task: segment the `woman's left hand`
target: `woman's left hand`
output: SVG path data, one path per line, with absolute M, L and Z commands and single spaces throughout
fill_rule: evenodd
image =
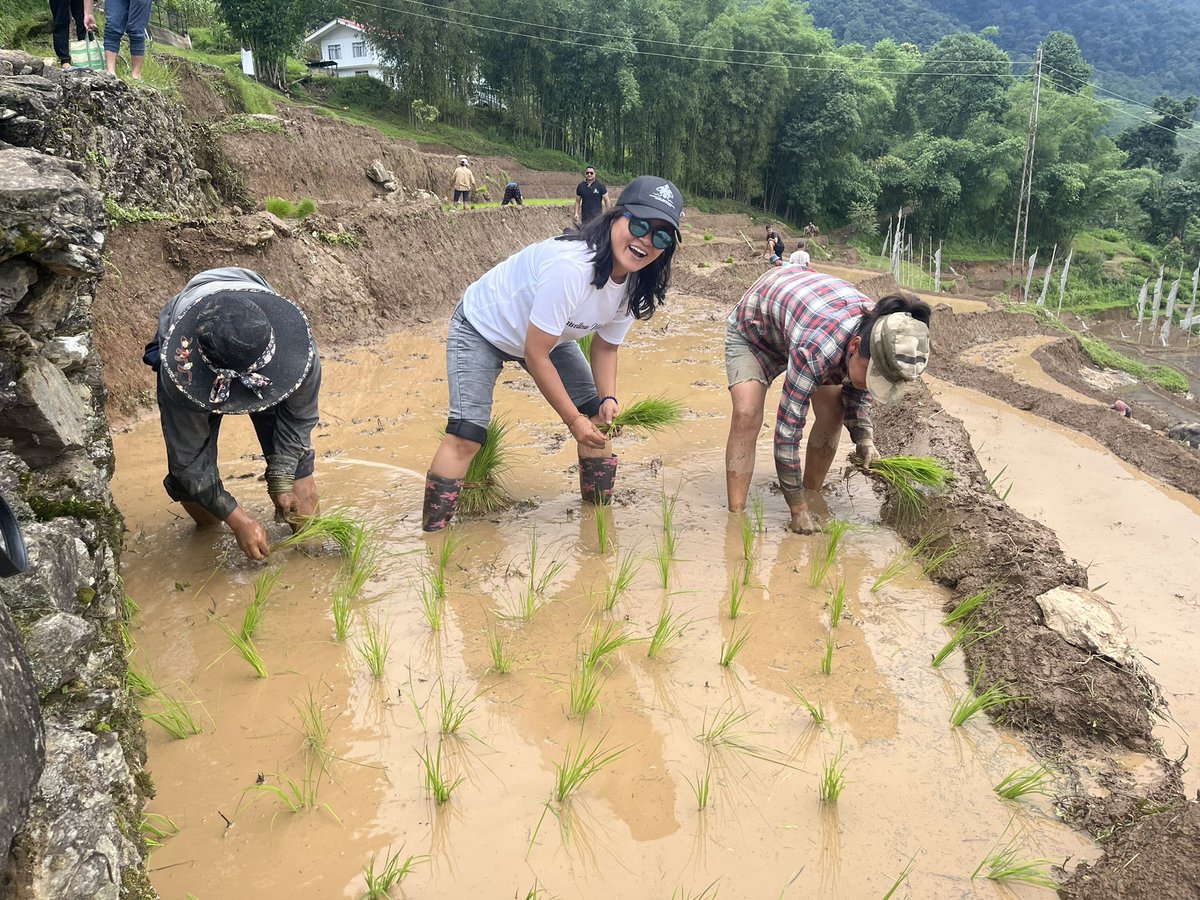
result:
M 619 406 L 617 401 L 612 397 L 607 397 L 602 400 L 599 408 L 598 415 L 604 425 L 611 425 L 613 419 L 619 411 Z

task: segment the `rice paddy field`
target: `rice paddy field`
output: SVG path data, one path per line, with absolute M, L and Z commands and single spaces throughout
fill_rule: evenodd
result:
M 674 294 L 669 311 L 637 327 L 621 354 L 621 399 L 666 395 L 686 401 L 682 425 L 654 436 L 621 435 L 615 504 L 580 506 L 573 445 L 526 375 L 513 368 L 496 388 L 497 410 L 508 423 L 509 468 L 501 478 L 515 506 L 430 537 L 419 531 L 424 473 L 443 426 L 446 397 L 442 344 L 435 334 L 398 333 L 383 343 L 327 358 L 320 425 L 314 435 L 323 505 L 351 525 L 276 551 L 266 565 L 246 562 L 229 535 L 197 533 L 157 484 L 165 456 L 155 420 L 118 436 L 114 494 L 130 528 L 122 565 L 126 589 L 137 605 L 131 661 L 144 687 L 156 846 L 148 867 L 163 898 L 571 897 L 1047 897 L 1056 865 L 1098 855 L 1092 841 L 1058 821 L 1048 795 L 1059 776 L 981 712 L 956 645 L 975 637 L 958 622 L 943 624 L 946 593 L 927 578 L 925 561 L 879 522 L 880 497 L 862 474 L 830 475 L 826 497 L 833 528 L 812 537 L 788 533 L 783 499 L 770 491 L 772 405 L 759 447 L 753 504 L 745 517 L 725 511 L 723 459 L 728 399 L 723 380 L 724 307 Z M 264 521 L 270 509 L 249 421 L 230 421 L 223 430 L 221 467 L 228 488 Z

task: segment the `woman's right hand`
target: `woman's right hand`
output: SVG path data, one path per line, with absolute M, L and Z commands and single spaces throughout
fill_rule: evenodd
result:
M 571 421 L 569 427 L 572 435 L 579 444 L 597 449 L 602 449 L 606 446 L 607 438 L 592 422 L 589 417 L 580 413 L 576 418 Z

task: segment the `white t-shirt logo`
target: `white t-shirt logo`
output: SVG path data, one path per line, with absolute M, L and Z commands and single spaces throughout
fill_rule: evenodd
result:
M 671 208 L 675 208 L 673 193 L 668 185 L 664 184 L 657 187 L 651 196 Z

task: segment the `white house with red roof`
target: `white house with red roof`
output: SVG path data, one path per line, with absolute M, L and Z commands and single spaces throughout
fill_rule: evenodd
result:
M 306 37 L 306 42 L 318 45 L 322 62 L 337 64 L 326 67 L 330 74 L 342 77 L 369 76 L 386 82 L 390 80 L 383 72 L 379 55 L 365 28 L 353 20 L 337 18 L 322 26 Z

